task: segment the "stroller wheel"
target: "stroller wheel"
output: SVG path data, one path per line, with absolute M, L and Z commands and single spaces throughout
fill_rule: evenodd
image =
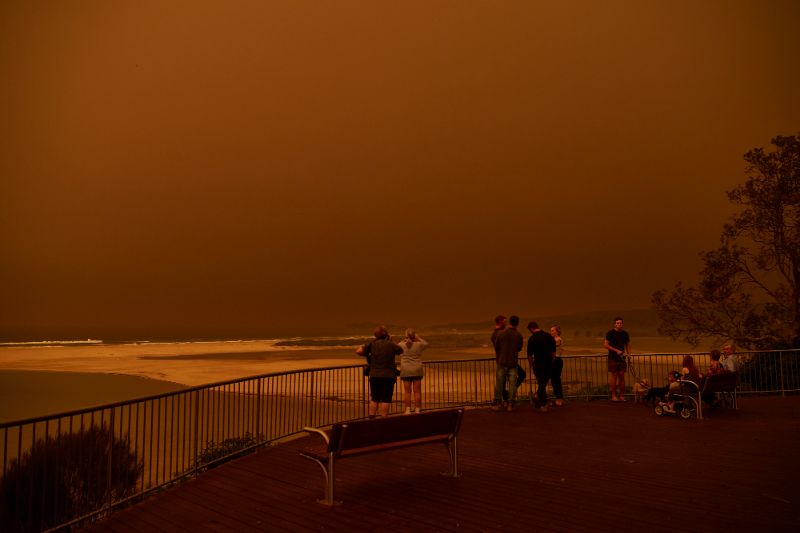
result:
M 680 410 L 680 415 L 683 419 L 687 419 L 691 418 L 692 414 L 692 411 L 688 408 L 684 407 L 684 408 Z
M 656 405 L 654 409 L 656 415 L 660 416 L 664 414 L 664 411 L 663 406 L 659 405 Z

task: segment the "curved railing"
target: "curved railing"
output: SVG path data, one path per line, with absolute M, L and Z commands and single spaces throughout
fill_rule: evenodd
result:
M 0 459 L 3 468 L 0 483 L 0 531 L 37 531 L 62 528 L 108 512 L 116 506 L 180 480 L 247 451 L 299 433 L 304 426 L 322 426 L 366 416 L 369 383 L 362 375 L 362 365 L 267 374 L 210 384 L 123 402 L 0 424 Z M 480 359 L 425 362 L 423 401 L 426 409 L 487 405 L 492 401 L 495 376 L 495 359 Z M 800 392 L 800 350 L 738 354 L 741 364 L 741 394 Z M 562 378 L 566 399 L 588 399 L 608 397 L 606 359 L 604 355 L 565 356 Z M 670 370 L 679 369 L 684 354 L 652 354 L 633 357 L 627 385 L 631 386 L 635 378 L 647 377 L 651 384 L 660 384 Z M 529 401 L 535 388 L 533 374 L 522 359 L 529 377 L 520 388 L 520 401 Z M 394 412 L 402 411 L 402 387 L 396 387 Z M 708 367 L 708 354 L 694 354 L 699 369 Z

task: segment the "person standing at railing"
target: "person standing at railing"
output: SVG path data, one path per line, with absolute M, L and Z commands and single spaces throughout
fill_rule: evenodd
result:
M 608 382 L 612 402 L 625 402 L 625 374 L 627 367 L 625 356 L 630 354 L 630 336 L 623 328 L 624 323 L 621 317 L 615 317 L 614 328 L 608 331 L 605 337 L 604 346 L 608 351 Z
M 504 390 L 508 385 L 508 400 L 507 411 L 513 411 L 516 398 L 518 371 L 518 358 L 523 346 L 523 338 L 517 329 L 519 322 L 519 316 L 513 315 L 509 318 L 509 326 L 498 335 L 495 342 L 496 350 L 496 377 L 494 403 L 491 409 L 495 411 L 503 410 L 502 399 Z
M 503 315 L 497 315 L 494 320 L 495 324 L 494 329 L 491 336 L 491 343 L 495 353 L 496 361 L 499 356 L 497 345 L 496 341 L 499 335 L 505 330 L 507 318 Z
M 497 315 L 495 318 L 495 327 L 491 336 L 491 343 L 495 352 L 495 358 L 498 359 L 498 353 L 496 341 L 498 336 L 506 329 L 506 317 L 503 315 Z M 526 373 L 521 365 L 517 364 L 517 376 L 516 383 L 518 389 L 523 384 L 526 377 Z M 508 402 L 508 390 L 504 388 L 502 395 L 502 406 L 507 408 Z
M 563 370 L 563 361 L 560 356 L 564 353 L 562 348 L 563 340 L 561 336 L 561 329 L 559 325 L 555 325 L 550 328 L 550 333 L 554 340 L 556 345 L 556 349 L 551 374 L 551 381 L 554 394 L 556 398 L 555 403 L 556 406 L 563 406 L 563 388 L 561 379 L 561 375 Z
M 405 332 L 405 339 L 398 344 L 403 351 L 401 357 L 400 378 L 404 388 L 404 394 L 405 414 L 416 413 L 420 413 L 422 405 L 421 396 L 421 383 L 424 376 L 424 372 L 422 358 L 422 353 L 429 343 L 417 335 L 414 329 L 408 328 Z
M 555 340 L 550 334 L 540 329 L 537 322 L 531 320 L 527 327 L 531 334 L 528 340 L 527 347 L 527 355 L 530 365 L 537 380 L 537 401 L 539 412 L 547 412 L 547 400 L 546 387 L 548 382 L 551 378 L 553 366 L 557 348 Z
M 368 413 L 370 418 L 374 418 L 378 414 L 383 417 L 388 416 L 398 373 L 395 357 L 403 352 L 402 348 L 393 342 L 386 328 L 378 325 L 374 330 L 375 339 L 356 350 L 357 355 L 366 357 L 370 360 L 369 369 L 369 378 L 371 398 Z

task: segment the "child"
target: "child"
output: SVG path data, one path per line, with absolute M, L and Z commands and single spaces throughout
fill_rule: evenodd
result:
M 710 357 L 711 361 L 708 371 L 707 369 L 706 375 L 714 375 L 724 373 L 725 369 L 720 361 L 721 357 L 721 352 L 715 349 L 710 352 Z
M 667 375 L 668 383 L 668 389 L 666 398 L 658 404 L 662 406 L 669 412 L 674 412 L 674 407 L 676 396 L 681 396 L 681 387 L 680 380 L 683 372 L 673 371 Z

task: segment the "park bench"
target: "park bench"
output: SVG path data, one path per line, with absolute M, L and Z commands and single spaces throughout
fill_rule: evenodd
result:
M 691 391 L 693 401 L 696 405 L 697 409 L 697 418 L 702 420 L 702 398 L 711 395 L 721 395 L 723 403 L 731 405 L 734 409 L 738 409 L 736 392 L 739 378 L 739 371 L 735 372 L 724 372 L 720 374 L 710 375 L 705 377 L 700 384 L 694 382 L 689 380 L 682 380 L 682 383 L 686 383 L 693 386 Z
M 329 506 L 338 503 L 334 501 L 335 464 L 345 458 L 403 448 L 429 444 L 444 444 L 449 452 L 450 464 L 449 471 L 442 474 L 452 477 L 459 477 L 457 458 L 457 437 L 463 415 L 463 409 L 451 409 L 425 412 L 411 415 L 402 415 L 336 423 L 327 431 L 305 426 L 304 431 L 320 435 L 325 442 L 298 450 L 300 455 L 318 463 L 323 470 L 325 477 L 325 498 L 319 502 Z

